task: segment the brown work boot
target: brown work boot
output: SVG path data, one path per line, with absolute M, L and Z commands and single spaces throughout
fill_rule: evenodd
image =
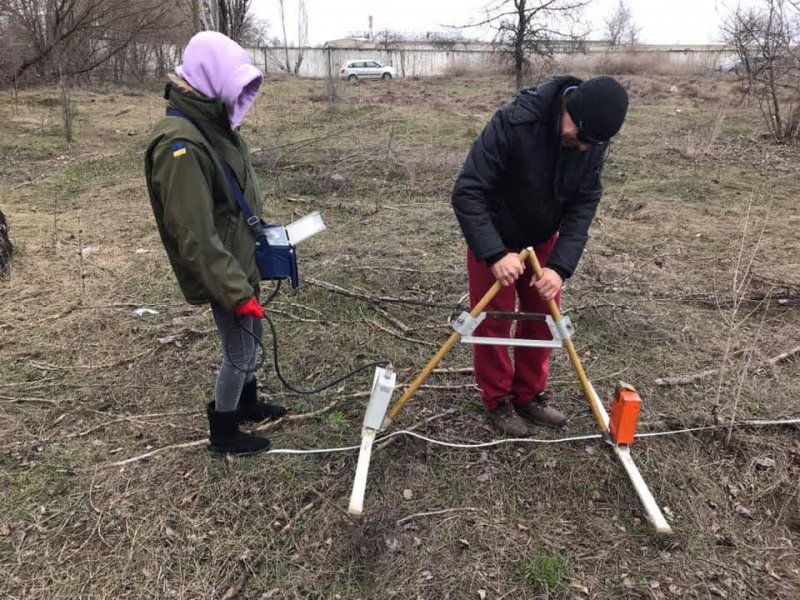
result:
M 522 437 L 528 434 L 528 428 L 526 424 L 515 411 L 511 404 L 506 401 L 501 401 L 497 409 L 487 411 L 488 420 L 491 424 L 500 434 L 511 437 Z
M 517 413 L 523 418 L 536 425 L 559 429 L 566 427 L 567 420 L 564 414 L 549 405 L 553 395 L 548 391 L 544 391 L 536 396 L 532 402 L 525 406 L 514 406 Z

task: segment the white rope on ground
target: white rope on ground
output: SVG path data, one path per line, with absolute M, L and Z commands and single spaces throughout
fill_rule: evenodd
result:
M 378 444 L 396 436 L 414 437 L 432 444 L 448 447 L 464 449 L 472 449 L 490 447 L 503 444 L 516 443 L 532 443 L 551 444 L 585 440 L 598 439 L 603 437 L 599 434 L 552 439 L 518 438 L 510 438 L 483 443 L 460 444 L 427 437 L 412 431 L 400 430 L 376 439 L 374 443 Z M 263 454 L 316 454 L 342 452 L 360 450 L 360 445 L 319 449 L 271 449 Z
M 653 437 L 698 431 L 722 429 L 728 429 L 732 427 L 739 427 L 743 426 L 760 427 L 784 425 L 800 424 L 800 418 L 795 419 L 775 420 L 756 420 L 706 426 L 676 430 L 672 430 L 660 432 L 651 432 L 636 434 L 635 438 Z
M 397 436 L 413 437 L 434 445 L 460 449 L 475 449 L 492 447 L 507 444 L 521 443 L 536 444 L 555 444 L 598 439 L 602 439 L 603 435 L 597 434 L 549 439 L 527 438 L 509 438 L 480 443 L 456 443 L 427 437 L 409 430 L 400 430 L 388 434 L 376 439 L 376 450 L 380 449 L 380 443 Z M 701 431 L 746 426 L 759 427 L 800 424 L 800 418 L 778 420 L 760 420 L 742 421 L 731 424 L 722 424 L 657 432 L 638 433 L 635 438 L 643 438 L 673 435 Z M 203 439 L 180 444 L 176 444 L 157 449 L 134 457 L 113 463 L 103 464 L 100 468 L 115 467 L 121 467 L 169 450 L 180 449 L 198 446 L 208 443 L 207 439 Z M 269 450 L 263 454 L 301 455 L 328 454 L 360 450 L 360 445 L 349 446 L 315 449 L 301 449 L 281 448 Z
M 600 439 L 604 436 L 596 434 L 549 439 L 527 438 L 509 438 L 480 443 L 457 443 L 434 439 L 412 431 L 400 430 L 376 439 L 376 444 L 397 436 L 403 436 L 416 438 L 431 444 L 458 449 L 475 449 L 492 447 L 507 444 L 522 443 L 553 444 Z M 263 454 L 291 454 L 296 455 L 319 454 L 354 451 L 360 449 L 360 445 L 319 449 L 273 449 Z M 655 437 L 718 429 L 725 429 L 731 427 L 731 425 L 720 424 L 707 426 L 657 432 L 652 432 L 637 434 L 636 438 Z M 800 418 L 796 419 L 753 421 L 734 423 L 733 426 L 767 426 L 800 424 Z

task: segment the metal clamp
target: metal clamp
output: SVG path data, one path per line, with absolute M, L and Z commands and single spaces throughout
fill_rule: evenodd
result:
M 575 329 L 573 324 L 568 316 L 563 316 L 560 322 L 556 324 L 558 331 L 559 337 L 563 340 L 569 339 L 575 334 Z
M 469 312 L 464 311 L 459 316 L 452 324 L 452 328 L 457 332 L 463 336 L 470 336 L 485 319 L 487 317 L 485 312 L 480 313 L 477 317 L 473 317 Z
M 574 327 L 569 317 L 563 316 L 560 323 L 556 323 L 550 315 L 546 315 L 546 323 L 552 336 L 553 340 L 558 342 L 559 346 L 562 346 L 564 341 L 570 338 L 574 335 L 575 331 Z

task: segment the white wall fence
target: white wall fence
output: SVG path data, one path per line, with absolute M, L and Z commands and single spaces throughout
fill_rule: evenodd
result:
M 373 59 L 396 68 L 401 77 L 425 77 L 445 75 L 462 70 L 471 71 L 496 68 L 500 59 L 499 52 L 488 50 L 416 48 L 393 48 L 385 49 L 363 48 L 330 48 L 307 47 L 303 48 L 253 48 L 249 49 L 257 66 L 269 75 L 284 72 L 287 58 L 292 72 L 300 59 L 299 76 L 317 78 L 327 78 L 330 70 L 335 75 L 347 61 Z M 607 54 L 623 54 L 636 58 L 645 57 L 676 64 L 685 64 L 712 69 L 735 56 L 731 49 L 721 46 L 646 46 L 642 45 L 613 50 L 599 46 L 588 46 L 585 55 L 573 53 L 556 55 L 556 59 L 585 56 L 589 60 Z

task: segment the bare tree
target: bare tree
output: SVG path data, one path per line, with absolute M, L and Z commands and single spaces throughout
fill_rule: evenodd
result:
M 634 23 L 632 11 L 625 0 L 619 0 L 618 4 L 614 10 L 605 20 L 605 31 L 610 47 L 615 49 L 625 44 L 634 44 L 638 43 L 640 28 Z
M 299 0 L 297 5 L 298 15 L 297 29 L 298 37 L 296 48 L 296 55 L 294 63 L 291 62 L 289 51 L 290 43 L 287 32 L 287 8 L 285 0 L 279 0 L 279 11 L 281 24 L 282 40 L 278 39 L 272 41 L 272 45 L 277 49 L 282 47 L 284 56 L 282 59 L 272 54 L 270 58 L 280 69 L 288 73 L 298 74 L 304 59 L 304 49 L 308 42 L 308 16 L 306 0 Z
M 800 138 L 800 6 L 797 0 L 761 0 L 759 5 L 748 9 L 738 8 L 729 16 L 723 28 L 728 42 L 734 47 L 741 61 L 740 78 L 746 83 L 748 92 L 756 96 L 768 129 L 777 141 L 786 141 Z
M 298 0 L 298 48 L 297 55 L 294 67 L 294 74 L 298 75 L 304 58 L 303 51 L 308 42 L 308 14 L 306 8 L 306 0 Z
M 252 13 L 248 13 L 239 43 L 245 46 L 260 48 L 269 45 L 269 37 L 270 25 L 267 20 L 255 17 Z
M 69 77 L 90 72 L 119 54 L 142 35 L 159 27 L 171 3 L 161 0 L 0 0 L 0 34 L 14 36 L 19 42 L 18 50 L 21 54 L 13 69 L 3 73 L 4 79 L 18 80 L 33 70 L 40 79 L 56 79 L 62 74 Z
M 517 88 L 521 89 L 530 78 L 533 58 L 543 61 L 549 61 L 552 57 L 557 43 L 564 43 L 576 45 L 588 36 L 588 30 L 578 30 L 578 22 L 583 8 L 590 0 L 494 0 L 485 8 L 486 16 L 481 21 L 467 25 L 466 27 L 492 26 L 496 29 L 495 42 L 499 44 L 502 53 L 512 66 Z
M 288 40 L 286 28 L 285 0 L 279 0 L 280 17 L 282 30 L 283 34 L 283 43 L 285 54 L 285 64 L 281 67 L 288 72 L 290 67 L 288 45 Z
M 13 254 L 13 246 L 9 238 L 8 231 L 8 227 L 5 215 L 0 210 L 0 277 L 6 273 Z
M 252 26 L 253 22 L 250 11 L 252 0 L 190 0 L 195 31 L 218 31 L 240 43 L 249 33 L 248 29 Z
M 219 31 L 238 42 L 242 40 L 248 24 L 248 15 L 250 11 L 251 0 L 217 0 L 217 8 L 219 15 Z

